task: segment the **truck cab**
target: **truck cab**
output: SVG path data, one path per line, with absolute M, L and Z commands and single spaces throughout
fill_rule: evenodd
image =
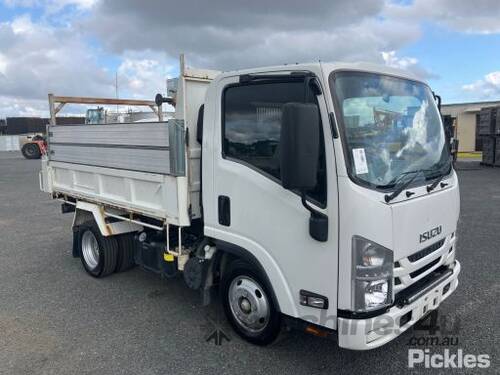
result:
M 232 326 L 245 340 L 262 345 L 272 342 L 285 324 L 320 336 L 337 337 L 340 347 L 359 350 L 373 349 L 391 341 L 441 304 L 457 288 L 460 265 L 455 259 L 457 222 L 459 217 L 459 188 L 439 110 L 430 86 L 405 71 L 367 64 L 338 64 L 310 63 L 219 73 L 181 69 L 176 98 L 165 99 L 176 106 L 175 118 L 166 124 L 147 124 L 155 139 L 147 146 L 135 138 L 129 152 L 114 160 L 111 152 L 104 158 L 97 158 L 115 125 L 106 126 L 107 138 L 99 139 L 97 127 L 79 129 L 78 157 L 70 153 L 66 129 L 51 128 L 53 152 L 42 163 L 41 188 L 74 209 L 74 251 L 91 275 L 98 277 L 113 271 L 109 261 L 123 246 L 132 262 L 161 274 L 172 274 L 163 262 L 174 262 L 191 288 L 200 290 L 206 302 L 216 289 Z M 122 135 L 131 130 L 139 137 L 138 124 L 116 125 Z M 88 138 L 91 143 L 92 158 L 83 155 L 82 147 Z M 109 240 L 126 234 L 128 239 L 111 246 Z M 92 217 L 99 228 L 88 229 Z M 125 171 L 129 159 L 135 170 Z M 145 161 L 154 156 L 154 167 Z M 101 273 L 91 272 L 93 263 Z M 95 249 L 98 257 L 89 262 Z M 135 158 L 130 153 L 144 152 Z M 128 224 L 118 227 L 117 220 Z M 108 251 L 108 263 L 102 258 Z M 99 261 L 108 271 L 103 273 Z
M 440 116 L 431 90 L 426 84 L 406 73 L 388 68 L 359 64 L 340 65 L 318 63 L 221 74 L 207 90 L 203 128 L 202 153 L 204 234 L 225 246 L 238 247 L 257 259 L 272 288 L 279 312 L 338 332 L 339 346 L 352 349 L 372 349 L 392 339 L 436 307 L 455 290 L 460 266 L 455 259 L 456 228 L 459 215 L 459 190 L 457 178 L 452 166 Z

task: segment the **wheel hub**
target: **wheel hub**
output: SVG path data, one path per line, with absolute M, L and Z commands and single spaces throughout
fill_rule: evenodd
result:
M 254 280 L 246 276 L 239 276 L 234 279 L 231 284 L 229 290 L 229 304 L 233 315 L 237 323 L 245 329 L 253 333 L 257 333 L 265 329 L 269 322 L 270 314 L 270 308 L 268 299 L 262 287 Z
M 95 236 L 90 230 L 84 232 L 82 239 L 82 254 L 86 263 L 91 270 L 93 270 L 97 268 L 99 261 L 99 245 Z
M 245 298 L 243 298 L 240 302 L 240 307 L 243 312 L 248 314 L 249 313 L 251 312 L 251 305 L 249 300 Z

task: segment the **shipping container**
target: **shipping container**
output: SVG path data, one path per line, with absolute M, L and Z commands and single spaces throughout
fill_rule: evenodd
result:
M 497 148 L 496 145 L 498 137 L 488 136 L 484 136 L 483 139 L 482 163 L 489 166 L 494 165 L 495 161 L 496 151 Z
M 16 135 L 34 133 L 45 133 L 46 127 L 49 122 L 49 118 L 31 117 L 8 117 L 6 120 L 6 127 L 4 131 L 6 135 Z M 57 123 L 61 125 L 70 124 L 85 124 L 85 118 L 73 116 L 73 117 L 57 117 Z
M 499 109 L 495 107 L 493 108 L 490 107 L 486 108 L 482 108 L 480 112 L 480 120 L 478 130 L 479 135 L 486 136 L 495 134 L 496 121 L 497 117 L 497 109 Z
M 496 141 L 495 148 L 495 158 L 494 165 L 496 166 L 500 166 L 500 137 L 495 137 Z

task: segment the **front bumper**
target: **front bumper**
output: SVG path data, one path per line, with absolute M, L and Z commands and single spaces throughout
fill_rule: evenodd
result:
M 415 300 L 409 304 L 402 307 L 394 306 L 383 314 L 372 318 L 364 319 L 356 319 L 338 318 L 338 343 L 340 347 L 355 350 L 367 350 L 379 347 L 392 340 L 412 326 L 430 311 L 437 309 L 440 304 L 450 295 L 454 292 L 458 285 L 458 277 L 461 267 L 459 262 L 457 260 L 451 267 L 452 271 L 451 275 Z

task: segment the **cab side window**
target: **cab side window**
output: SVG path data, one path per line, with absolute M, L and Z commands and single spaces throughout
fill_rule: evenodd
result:
M 227 87 L 224 92 L 223 97 L 223 156 L 228 159 L 240 162 L 279 182 L 280 178 L 280 139 L 282 107 L 287 102 L 301 102 L 317 100 L 305 97 L 305 86 L 303 81 L 294 81 L 286 82 L 281 81 L 236 85 Z M 316 187 L 307 193 L 308 197 L 317 203 L 324 206 L 326 202 L 326 167 L 322 127 L 320 123 L 321 135 L 318 178 Z

